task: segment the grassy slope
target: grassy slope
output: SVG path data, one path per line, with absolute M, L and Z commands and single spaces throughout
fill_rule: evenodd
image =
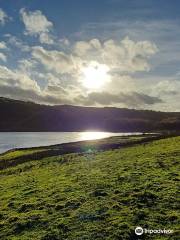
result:
M 15 167 L 6 169 L 1 171 L 0 202 L 0 210 L 1 226 L 0 239 L 11 239 L 15 240 L 28 239 L 50 239 L 48 240 L 63 239 L 73 240 L 80 239 L 107 239 L 117 240 L 136 239 L 134 232 L 134 228 L 139 225 L 143 227 L 154 229 L 164 228 L 176 230 L 174 234 L 170 236 L 164 235 L 143 235 L 140 239 L 178 239 L 178 214 L 177 210 L 178 206 L 178 200 L 177 196 L 178 186 L 178 161 L 180 157 L 180 137 L 174 137 L 128 148 L 111 150 L 102 152 L 96 152 L 69 154 L 59 156 L 55 156 L 36 161 L 21 164 Z
M 116 149 L 120 147 L 126 147 L 134 145 L 151 141 L 155 139 L 162 139 L 169 137 L 169 135 L 153 134 L 146 134 L 142 135 L 120 136 L 106 138 L 97 140 L 85 141 L 74 142 L 54 145 L 49 146 L 45 147 L 39 147 L 19 149 L 13 149 L 0 155 L 0 170 L 15 166 L 33 160 L 38 160 L 49 157 L 56 156 L 69 153 L 77 153 L 91 151 L 96 151 L 103 150 L 103 151 L 111 149 Z

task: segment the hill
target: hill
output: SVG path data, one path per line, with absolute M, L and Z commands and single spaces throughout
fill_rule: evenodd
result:
M 177 240 L 179 236 L 178 233 L 179 209 L 178 198 L 178 182 L 179 184 L 178 166 L 180 137 L 174 137 L 158 140 L 153 140 L 145 144 L 138 144 L 133 137 L 128 137 L 127 141 L 135 141 L 136 145 L 129 147 L 97 151 L 92 148 L 92 142 L 82 143 L 83 152 L 50 156 L 49 154 L 37 161 L 37 150 L 30 149 L 13 151 L 3 155 L 0 160 L 5 160 L 8 162 L 18 157 L 34 153 L 34 157 L 30 161 L 6 168 L 0 171 L 1 184 L 0 191 L 0 225 L 1 229 L 0 234 L 0 239 L 28 240 L 26 239 L 49 240 L 83 240 L 101 240 L 103 239 L 108 240 L 165 239 Z M 168 229 L 173 230 L 173 234 L 144 234 L 138 238 L 134 233 L 134 229 L 138 226 L 148 229 Z M 99 142 L 116 143 L 122 139 L 116 137 L 105 140 L 99 140 Z M 60 145 L 52 147 L 60 149 Z M 95 146 L 99 145 L 97 140 Z
M 124 109 L 120 108 L 106 107 L 102 108 L 73 106 L 66 105 L 52 106 L 35 104 L 35 103 L 21 101 L 4 98 L 0 98 L 0 131 L 72 131 L 95 130 L 118 132 L 131 132 L 168 131 L 178 131 L 180 124 L 180 112 L 159 112 L 143 110 Z

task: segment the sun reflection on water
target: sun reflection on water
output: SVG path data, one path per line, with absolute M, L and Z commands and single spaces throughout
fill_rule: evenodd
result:
M 86 140 L 90 140 L 101 139 L 109 136 L 109 133 L 105 132 L 84 132 L 80 133 L 80 140 L 82 141 Z

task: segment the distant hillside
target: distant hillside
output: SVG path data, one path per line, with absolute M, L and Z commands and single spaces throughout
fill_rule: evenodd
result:
M 143 110 L 135 110 L 120 108 L 107 107 L 103 108 L 89 107 L 84 107 L 64 105 L 56 106 L 39 105 L 34 103 L 21 101 L 4 98 L 0 98 L 0 131 L 72 131 L 95 130 L 118 132 L 130 132 L 139 131 L 143 132 L 154 131 L 178 131 L 180 128 L 180 112 L 176 113 L 170 112 L 159 112 Z

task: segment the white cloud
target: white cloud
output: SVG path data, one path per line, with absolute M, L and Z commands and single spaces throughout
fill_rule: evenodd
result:
M 32 54 L 33 57 L 38 60 L 44 65 L 45 65 L 47 69 L 56 71 L 58 73 L 62 73 L 62 74 L 66 73 L 70 73 L 73 71 L 74 67 L 73 61 L 71 55 L 68 55 L 63 52 L 54 50 L 50 51 L 45 49 L 44 48 L 39 46 L 40 47 L 33 47 Z
M 53 38 L 51 38 L 53 37 L 49 35 L 51 34 L 45 33 L 41 33 L 39 36 L 40 43 L 45 44 L 53 44 L 54 42 Z
M 21 51 L 26 52 L 30 51 L 30 47 L 26 44 L 20 39 L 15 36 L 14 36 L 10 34 L 6 34 L 4 35 L 7 39 L 9 40 L 7 40 L 9 44 L 13 47 L 16 47 L 20 49 Z
M 36 82 L 37 81 L 32 80 L 28 75 L 18 70 L 12 70 L 4 66 L 1 66 L 0 64 L 0 81 L 1 85 L 9 85 L 13 87 L 14 86 L 20 86 L 25 89 L 35 89 L 39 91 L 39 87 Z
M 32 54 L 33 58 L 40 62 L 44 66 L 47 71 L 51 71 L 53 73 L 59 74 L 60 78 L 65 74 L 69 76 L 66 82 L 67 85 L 74 84 L 78 85 L 81 88 L 83 84 L 82 77 L 83 79 L 83 69 L 90 66 L 94 61 L 98 67 L 98 65 L 107 66 L 108 72 L 109 81 L 105 84 L 101 90 L 106 90 L 106 87 L 109 87 L 110 91 L 115 87 L 115 91 L 119 85 L 120 80 L 127 79 L 134 73 L 140 71 L 149 71 L 150 69 L 149 58 L 155 54 L 158 50 L 155 44 L 151 42 L 147 41 L 141 41 L 135 42 L 126 37 L 121 41 L 117 42 L 111 39 L 106 41 L 102 42 L 98 39 L 93 39 L 89 41 L 82 41 L 76 42 L 73 46 L 69 46 L 69 48 L 63 51 L 55 50 L 47 50 L 41 46 L 37 46 L 32 48 Z M 124 83 L 126 89 L 128 88 L 127 83 Z M 132 86 L 133 81 L 130 81 Z
M 132 73 L 138 71 L 150 71 L 150 66 L 148 63 L 148 59 L 152 56 L 157 53 L 158 49 L 156 45 L 149 41 L 140 41 L 136 42 L 131 40 L 127 37 L 118 42 L 111 39 L 106 41 L 102 43 L 97 39 L 93 39 L 89 41 L 80 41 L 75 44 L 74 49 L 74 54 L 84 59 L 89 60 L 93 60 L 95 59 L 100 61 L 101 63 L 106 64 L 111 67 L 111 70 L 115 69 L 122 73 L 125 72 Z
M 7 61 L 7 59 L 6 55 L 0 52 L 0 60 L 1 60 L 5 62 Z
M 170 96 L 170 97 L 173 96 L 175 97 L 176 95 L 180 95 L 179 88 L 180 90 L 180 81 L 176 79 L 168 79 L 160 81 L 157 84 L 152 87 L 152 92 L 156 93 L 156 95 L 162 96 L 162 95 L 167 97 Z
M 2 41 L 1 43 L 0 41 L 0 49 L 6 49 L 7 48 L 6 43 Z
M 70 43 L 69 39 L 65 38 L 61 38 L 63 39 L 59 39 L 59 45 L 63 47 L 66 46 L 66 47 L 70 45 Z
M 0 60 L 4 61 L 5 63 L 7 60 L 7 58 L 5 54 L 1 52 L 0 53 Z M 4 42 L 0 42 L 0 50 L 8 49 L 7 48 L 6 43 Z
M 49 32 L 50 28 L 54 25 L 49 21 L 48 21 L 46 17 L 43 15 L 41 11 L 37 10 L 33 12 L 26 12 L 25 9 L 21 9 L 20 11 L 22 18 L 23 21 L 25 25 L 27 33 L 31 35 L 47 32 Z
M 47 81 L 48 79 L 48 84 L 50 85 L 57 86 L 61 83 L 60 78 L 59 78 L 55 76 L 51 73 L 47 73 L 46 76 Z
M 93 39 L 89 41 L 80 41 L 76 42 L 75 46 L 74 47 L 74 53 L 78 55 L 78 56 L 82 56 L 82 57 L 91 51 L 96 50 L 100 50 L 101 48 L 101 44 L 99 40 L 97 39 Z
M 5 12 L 0 8 L 0 25 L 4 25 L 5 23 L 9 18 Z
M 18 67 L 21 71 L 27 73 L 31 74 L 33 71 L 33 67 L 34 69 L 37 63 L 35 60 L 29 59 L 22 59 L 17 62 L 19 63 Z
M 43 90 L 41 90 L 41 89 L 35 80 L 31 79 L 29 75 L 27 73 L 23 72 L 20 70 L 12 70 L 4 66 L 0 66 L 0 95 L 5 97 L 9 97 L 14 99 L 18 99 L 32 101 L 40 103 L 51 104 L 59 104 L 63 103 L 72 104 L 71 99 L 67 97 L 67 93 L 61 88 L 58 89 L 58 92 L 52 91 L 54 89 L 49 89 L 48 86 Z
M 138 106 L 142 107 L 147 106 L 161 104 L 161 95 L 150 94 L 144 93 L 143 89 L 137 89 L 132 73 L 140 71 L 149 71 L 151 67 L 149 63 L 149 58 L 158 52 L 158 50 L 155 44 L 149 41 L 133 41 L 126 37 L 121 41 L 107 40 L 103 42 L 98 39 L 92 39 L 88 41 L 79 41 L 72 45 L 67 38 L 57 42 L 65 47 L 60 50 L 50 50 L 40 46 L 28 47 L 21 41 L 15 37 L 10 35 L 8 42 L 24 51 L 24 47 L 27 51 L 31 51 L 31 56 L 25 57 L 18 61 L 18 68 L 15 70 L 8 69 L 7 67 L 0 66 L 0 94 L 4 96 L 21 99 L 34 101 L 42 103 L 57 104 L 65 103 L 69 104 L 90 105 L 100 105 L 137 107 Z M 88 68 L 92 62 L 103 66 L 108 67 L 108 76 L 110 80 L 98 91 L 95 93 L 91 90 L 86 90 L 83 86 L 82 74 L 84 68 Z M 29 24 L 26 28 L 26 34 L 38 36 L 41 42 L 47 42 L 52 40 L 47 37 L 50 30 L 43 30 L 43 27 L 31 28 Z M 21 14 L 25 14 L 25 18 L 28 18 L 31 12 L 27 14 L 25 10 L 21 10 Z M 5 48 L 4 42 L 1 42 L 0 47 Z M 46 69 L 42 69 L 41 63 Z M 143 92 L 143 94 L 138 92 Z
M 39 41 L 43 44 L 43 43 L 48 44 L 53 44 L 54 41 L 53 40 L 51 34 L 50 36 L 50 31 L 51 31 L 53 27 L 53 23 L 48 20 L 45 15 L 43 15 L 41 11 L 37 10 L 32 12 L 31 11 L 27 12 L 23 7 L 20 11 L 21 17 L 26 29 L 25 34 L 33 36 L 37 36 L 39 37 Z
M 71 95 L 68 99 L 74 100 L 76 104 L 84 105 L 103 104 L 102 102 L 105 97 L 109 97 L 109 102 L 107 103 L 108 99 L 104 101 L 104 105 L 108 104 L 109 105 L 117 104 L 123 105 L 123 101 L 126 101 L 126 105 L 133 107 L 135 105 L 145 105 L 160 104 L 160 98 L 152 97 L 148 97 L 148 95 L 138 94 L 139 90 L 134 83 L 136 80 L 131 77 L 131 74 L 140 71 L 150 71 L 150 66 L 148 62 L 149 58 L 155 54 L 158 50 L 155 44 L 148 41 L 143 41 L 135 42 L 127 38 L 126 38 L 121 41 L 117 42 L 111 39 L 101 43 L 99 39 L 93 39 L 87 42 L 83 41 L 76 42 L 73 46 L 69 46 L 67 53 L 64 51 L 52 50 L 48 50 L 40 46 L 32 47 L 32 55 L 35 60 L 40 62 L 45 68 L 47 72 L 43 78 L 47 80 L 47 90 L 54 94 L 58 94 L 58 89 L 63 86 L 66 90 L 70 89 L 70 86 L 76 86 L 75 90 L 74 88 L 70 91 Z M 81 94 L 77 89 L 83 91 L 83 69 L 90 66 L 92 62 L 95 62 L 104 66 L 108 66 L 108 72 L 109 80 L 99 91 L 99 93 L 90 95 L 92 90 L 88 92 L 88 96 Z M 125 96 L 118 96 L 119 92 L 122 87 L 124 92 Z M 64 75 L 68 75 L 67 81 L 63 80 Z M 107 94 L 99 95 L 103 91 L 108 92 Z M 97 96 L 97 101 L 93 98 Z M 143 86 L 140 91 L 143 92 Z M 128 101 L 128 96 L 130 100 Z

